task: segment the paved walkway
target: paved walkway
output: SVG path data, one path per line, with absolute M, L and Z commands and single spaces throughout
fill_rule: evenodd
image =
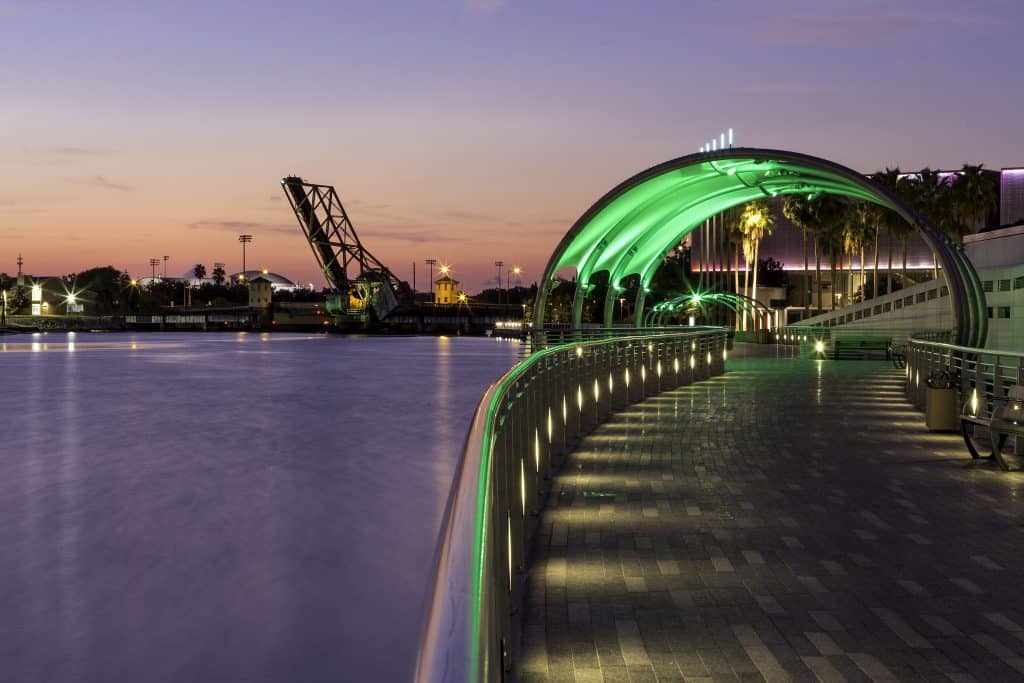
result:
M 1024 681 L 1024 474 L 1000 472 L 971 462 L 958 436 L 926 433 L 922 418 L 903 397 L 900 372 L 881 362 L 730 359 L 729 374 L 631 406 L 583 440 L 555 481 L 530 569 L 521 670 L 522 681 L 839 680 Z

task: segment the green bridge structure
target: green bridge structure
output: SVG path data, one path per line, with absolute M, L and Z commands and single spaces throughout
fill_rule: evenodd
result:
M 416 675 L 417 681 L 1002 680 L 1024 677 L 1024 596 L 1004 589 L 1023 568 L 1019 473 L 1006 470 L 1013 459 L 988 450 L 1016 432 L 1007 410 L 1024 408 L 1014 389 L 1024 376 L 1024 354 L 984 349 L 987 319 L 980 281 L 962 249 L 896 197 L 853 170 L 812 156 L 777 150 L 732 148 L 673 159 L 631 177 L 598 200 L 568 231 L 549 260 L 535 306 L 534 331 L 545 332 L 545 303 L 561 269 L 576 268 L 572 335 L 553 335 L 488 389 L 477 408 L 444 515 Z M 826 361 L 789 343 L 730 345 L 727 328 L 664 325 L 680 307 L 713 304 L 762 315 L 756 303 L 734 295 L 675 293 L 644 311 L 654 270 L 681 239 L 712 215 L 757 198 L 821 191 L 873 202 L 898 212 L 920 232 L 943 266 L 955 325 L 948 331 L 909 341 L 896 362 Z M 926 431 L 919 411 L 928 399 L 928 377 L 946 377 L 944 389 L 956 393 L 960 434 Z M 582 312 L 596 273 L 607 273 L 603 328 L 584 335 Z M 632 328 L 615 327 L 614 303 L 627 277 L 639 278 Z

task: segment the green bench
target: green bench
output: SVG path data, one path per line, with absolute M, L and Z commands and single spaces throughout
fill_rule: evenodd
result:
M 886 360 L 890 359 L 892 337 L 868 336 L 861 337 L 845 336 L 833 340 L 833 358 L 838 360 L 844 357 L 850 357 L 863 358 L 874 352 L 883 352 Z

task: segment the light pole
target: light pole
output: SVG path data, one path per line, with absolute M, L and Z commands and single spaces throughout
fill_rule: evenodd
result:
M 238 236 L 238 241 L 242 244 L 243 256 L 243 266 L 241 274 L 241 279 L 245 280 L 246 266 L 246 245 L 252 241 L 253 237 L 249 234 L 243 234 Z
M 424 263 L 428 265 L 430 269 L 429 272 L 429 290 L 431 297 L 431 302 L 434 303 L 435 299 L 434 289 L 433 274 L 433 266 L 437 263 L 437 259 L 433 258 L 428 258 L 430 259 L 425 259 Z
M 150 287 L 152 287 L 155 281 L 155 273 L 156 269 L 160 264 L 160 259 L 151 258 L 149 262 L 151 269 L 151 282 Z
M 506 290 L 510 290 L 510 283 L 511 275 L 514 274 L 516 275 L 518 279 L 522 271 L 521 267 L 515 266 L 506 272 L 507 274 Z
M 169 256 L 165 255 L 163 257 L 163 277 L 166 281 L 167 275 L 167 265 L 169 258 Z
M 501 300 L 501 286 L 500 288 L 501 280 L 501 270 L 504 265 L 504 261 L 498 260 L 493 263 L 497 268 L 497 302 L 500 306 Z

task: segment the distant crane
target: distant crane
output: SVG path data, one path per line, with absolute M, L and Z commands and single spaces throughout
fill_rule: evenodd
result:
M 333 186 L 309 183 L 296 176 L 288 176 L 281 180 L 282 187 L 328 283 L 338 292 L 338 296 L 327 304 L 332 313 L 364 320 L 386 318 L 398 305 L 396 293 L 399 286 L 398 278 L 363 246 Z

